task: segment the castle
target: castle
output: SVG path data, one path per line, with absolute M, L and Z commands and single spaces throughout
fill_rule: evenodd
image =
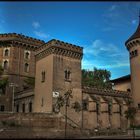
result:
M 4 34 L 0 34 L 0 61 L 4 69 L 3 77 L 8 77 L 10 83 L 12 83 L 12 88 L 9 83 L 9 85 L 7 85 L 6 92 L 0 94 L 0 111 L 5 112 L 9 111 L 29 113 L 35 112 L 36 113 L 48 113 L 52 114 L 55 113 L 54 108 L 56 101 L 57 97 L 66 95 L 64 94 L 70 91 L 72 96 L 68 105 L 67 117 L 75 121 L 79 125 L 86 129 L 91 129 L 99 127 L 102 128 L 127 128 L 127 120 L 124 114 L 128 107 L 128 103 L 130 99 L 133 99 L 135 107 L 140 107 L 140 98 L 139 94 L 140 88 L 139 84 L 140 80 L 139 70 L 140 64 L 138 60 L 140 59 L 139 53 L 140 49 L 139 47 L 140 43 L 140 23 L 134 35 L 127 40 L 125 44 L 130 54 L 131 81 L 130 79 L 130 75 L 112 81 L 114 84 L 114 89 L 103 89 L 87 87 L 82 87 L 81 82 L 81 62 L 83 54 L 83 48 L 75 45 L 54 39 L 47 42 L 29 37 L 21 34 L 12 33 Z M 28 89 L 24 82 L 27 77 L 35 78 L 35 88 Z M 76 104 L 82 106 L 82 110 L 75 110 L 74 108 Z M 62 107 L 59 113 L 65 115 L 64 107 Z

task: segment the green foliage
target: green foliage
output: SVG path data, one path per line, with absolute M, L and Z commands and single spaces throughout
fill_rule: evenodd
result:
M 128 110 L 125 111 L 125 116 L 127 119 L 134 120 L 135 116 L 137 112 L 137 109 L 134 107 L 130 106 L 129 105 Z
M 1 76 L 4 70 L 0 64 L 0 74 Z
M 4 78 L 0 80 L 0 89 L 1 91 L 0 92 L 3 94 L 5 94 L 7 83 L 8 85 L 8 78 Z
M 106 71 L 108 70 L 94 68 L 94 70 L 92 71 L 88 71 L 83 69 L 82 72 L 82 82 L 83 86 L 90 86 L 102 88 L 107 88 L 111 89 L 112 87 L 112 85 L 110 81 L 111 74 L 110 71 Z
M 8 85 L 8 78 L 4 78 L 0 77 L 0 94 L 5 94 L 7 83 Z M 2 75 L 4 70 L 3 69 L 0 63 L 0 75 Z
M 64 104 L 68 106 L 69 106 L 70 98 L 74 97 L 72 95 L 72 90 L 68 90 L 64 95 L 65 96 L 61 96 L 60 94 L 60 96 L 56 98 L 56 101 L 54 105 L 53 104 L 53 109 L 55 113 L 57 113 L 61 110 L 59 109 L 64 106 Z
M 82 110 L 80 103 L 77 101 L 76 101 L 72 104 L 72 108 L 74 108 L 76 112 L 78 112 Z

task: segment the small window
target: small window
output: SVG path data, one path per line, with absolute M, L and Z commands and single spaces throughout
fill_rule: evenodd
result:
M 88 101 L 87 100 L 83 100 L 82 107 L 83 110 L 87 111 L 88 109 Z
M 71 76 L 71 74 L 70 70 L 66 70 L 64 71 L 65 75 L 65 80 L 70 80 Z
M 16 112 L 19 112 L 19 105 L 17 103 L 16 108 Z
M 26 59 L 30 59 L 30 51 L 26 51 L 28 50 L 24 51 L 24 58 Z
M 7 48 L 4 52 L 4 56 L 9 56 L 9 50 Z
M 138 55 L 138 51 L 136 49 L 135 51 L 135 55 Z
M 129 92 L 132 90 L 128 89 L 126 90 Z
M 0 106 L 0 111 L 3 112 L 4 112 L 5 108 L 5 106 L 3 105 Z
M 23 102 L 22 107 L 22 112 L 25 112 L 25 104 Z
M 8 68 L 8 61 L 6 59 L 3 64 L 4 71 L 5 70 L 9 69 Z
M 134 56 L 135 55 L 133 50 L 132 52 L 132 56 Z
M 6 57 L 8 57 L 10 54 L 10 48 L 4 48 L 3 52 L 3 56 Z
M 27 63 L 25 63 L 24 67 L 24 71 L 27 72 L 29 72 L 29 64 Z
M 29 105 L 29 112 L 32 112 L 32 102 L 30 102 Z
M 138 105 L 138 109 L 140 109 L 140 102 Z
M 26 52 L 25 54 L 25 58 L 28 59 L 29 59 L 29 52 Z
M 42 81 L 40 82 L 45 82 L 45 71 L 42 71 L 41 75 L 42 77 Z

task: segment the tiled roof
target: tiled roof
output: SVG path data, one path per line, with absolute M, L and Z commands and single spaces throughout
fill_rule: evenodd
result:
M 135 32 L 125 43 L 125 45 L 130 41 L 137 38 L 140 38 L 140 22 L 139 20 L 139 24 Z

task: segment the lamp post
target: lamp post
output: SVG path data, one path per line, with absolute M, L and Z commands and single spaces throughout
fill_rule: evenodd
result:
M 12 112 L 14 112 L 14 99 L 15 87 L 18 87 L 18 85 L 14 83 L 10 83 L 9 86 L 12 87 Z
M 65 107 L 65 140 L 67 137 L 67 107 L 69 106 L 69 102 L 70 96 L 72 99 L 72 94 L 71 96 L 72 90 L 68 90 L 64 95 Z

